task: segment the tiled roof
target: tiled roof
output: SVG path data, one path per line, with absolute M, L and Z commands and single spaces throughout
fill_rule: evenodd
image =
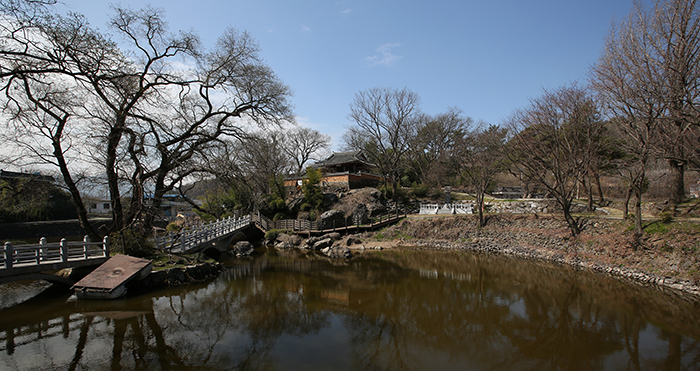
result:
M 339 165 L 358 162 L 373 166 L 373 164 L 369 163 L 364 156 L 361 151 L 354 151 L 348 152 L 334 153 L 326 159 L 318 162 L 312 165 L 313 167 L 317 167 Z

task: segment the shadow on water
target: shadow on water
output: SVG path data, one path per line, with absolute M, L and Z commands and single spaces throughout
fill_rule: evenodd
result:
M 634 285 L 606 277 L 562 267 L 474 253 L 397 250 L 366 253 L 349 260 L 331 260 L 314 253 L 269 251 L 253 260 L 231 261 L 229 269 L 211 283 L 169 289 L 141 296 L 106 302 L 83 301 L 62 297 L 43 297 L 0 311 L 0 369 L 124 369 L 155 370 L 178 369 L 265 370 L 328 369 L 337 370 L 566 369 L 575 370 L 608 369 L 638 370 L 647 369 L 697 369 L 700 362 L 700 304 L 693 298 Z

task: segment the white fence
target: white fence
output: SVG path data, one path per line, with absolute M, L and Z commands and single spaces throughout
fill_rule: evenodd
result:
M 65 238 L 57 243 L 48 243 L 45 237 L 41 237 L 39 244 L 29 244 L 13 246 L 11 242 L 6 242 L 3 247 L 3 253 L 0 262 L 0 269 L 7 273 L 14 268 L 35 266 L 39 267 L 57 263 L 66 263 L 97 258 L 109 258 L 109 237 L 104 237 L 103 241 L 92 242 L 87 235 L 82 241 L 68 242 Z
M 170 233 L 162 237 L 155 237 L 156 245 L 157 249 L 167 250 L 179 253 L 185 253 L 207 243 L 215 241 L 222 237 L 241 229 L 248 227 L 251 222 L 250 214 L 237 219 L 231 217 L 206 224 L 195 229 L 183 231 L 175 234 Z
M 438 204 L 421 204 L 419 214 L 423 215 L 446 214 L 473 214 L 473 205 L 469 203 L 463 204 L 445 204 L 441 206 Z

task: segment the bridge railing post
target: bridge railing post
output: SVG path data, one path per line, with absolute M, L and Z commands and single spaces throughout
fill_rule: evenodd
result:
M 69 257 L 69 254 L 67 241 L 64 237 L 60 242 L 60 251 L 61 261 L 63 262 L 67 262 Z
M 87 235 L 85 235 L 83 241 L 83 257 L 84 259 L 88 259 L 88 247 L 91 242 L 91 240 L 89 236 Z
M 109 257 L 110 255 L 110 243 L 109 236 L 105 236 L 103 239 L 103 251 L 104 257 Z
M 46 260 L 47 251 L 47 247 L 46 247 L 48 243 L 46 237 L 42 237 L 39 242 L 40 246 L 39 252 L 39 256 L 37 262 L 38 265 L 40 260 Z
M 8 241 L 4 245 L 4 263 L 5 269 L 11 269 L 13 265 L 13 254 L 14 256 L 12 243 Z

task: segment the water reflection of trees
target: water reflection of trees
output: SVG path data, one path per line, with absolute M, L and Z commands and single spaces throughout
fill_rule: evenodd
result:
M 0 335 L 6 356 L 0 367 L 34 368 L 11 363 L 32 350 L 61 369 L 209 369 L 270 370 L 285 364 L 284 353 L 275 348 L 282 342 L 317 334 L 330 327 L 331 315 L 339 316 L 349 336 L 348 342 L 352 368 L 367 370 L 409 370 L 468 367 L 472 369 L 681 369 L 700 364 L 697 305 L 681 297 L 623 284 L 618 281 L 551 266 L 477 254 L 449 253 L 415 253 L 398 251 L 334 264 L 316 255 L 303 256 L 274 254 L 233 267 L 213 283 L 180 288 L 118 302 L 95 304 L 80 301 L 61 305 L 54 303 L 50 310 L 37 305 L 0 311 Z M 664 346 L 665 355 L 647 354 L 643 350 L 650 338 Z M 75 350 L 65 355 L 45 344 L 56 343 L 60 337 Z M 612 358 L 625 360 L 625 364 L 610 364 Z
M 407 274 L 387 290 L 377 290 L 355 294 L 354 309 L 358 314 L 347 320 L 352 332 L 358 368 L 378 370 L 424 368 L 418 355 L 411 349 L 429 349 L 435 353 L 448 352 L 451 358 L 469 360 L 470 367 L 478 368 L 573 369 L 598 369 L 611 368 L 612 356 L 624 351 L 628 358 L 627 369 L 681 369 L 683 365 L 697 365 L 700 354 L 697 338 L 698 320 L 694 315 L 697 304 L 680 297 L 625 284 L 602 277 L 536 263 L 517 262 L 499 257 L 491 257 L 475 254 L 435 254 L 398 252 L 394 254 L 384 254 L 383 258 L 414 271 L 413 275 Z M 654 359 L 652 354 L 640 355 L 640 332 L 645 331 L 647 320 L 672 330 L 669 336 L 657 335 L 657 341 L 666 341 L 669 354 L 663 359 Z M 421 272 L 440 272 L 433 275 L 438 284 L 422 277 Z

